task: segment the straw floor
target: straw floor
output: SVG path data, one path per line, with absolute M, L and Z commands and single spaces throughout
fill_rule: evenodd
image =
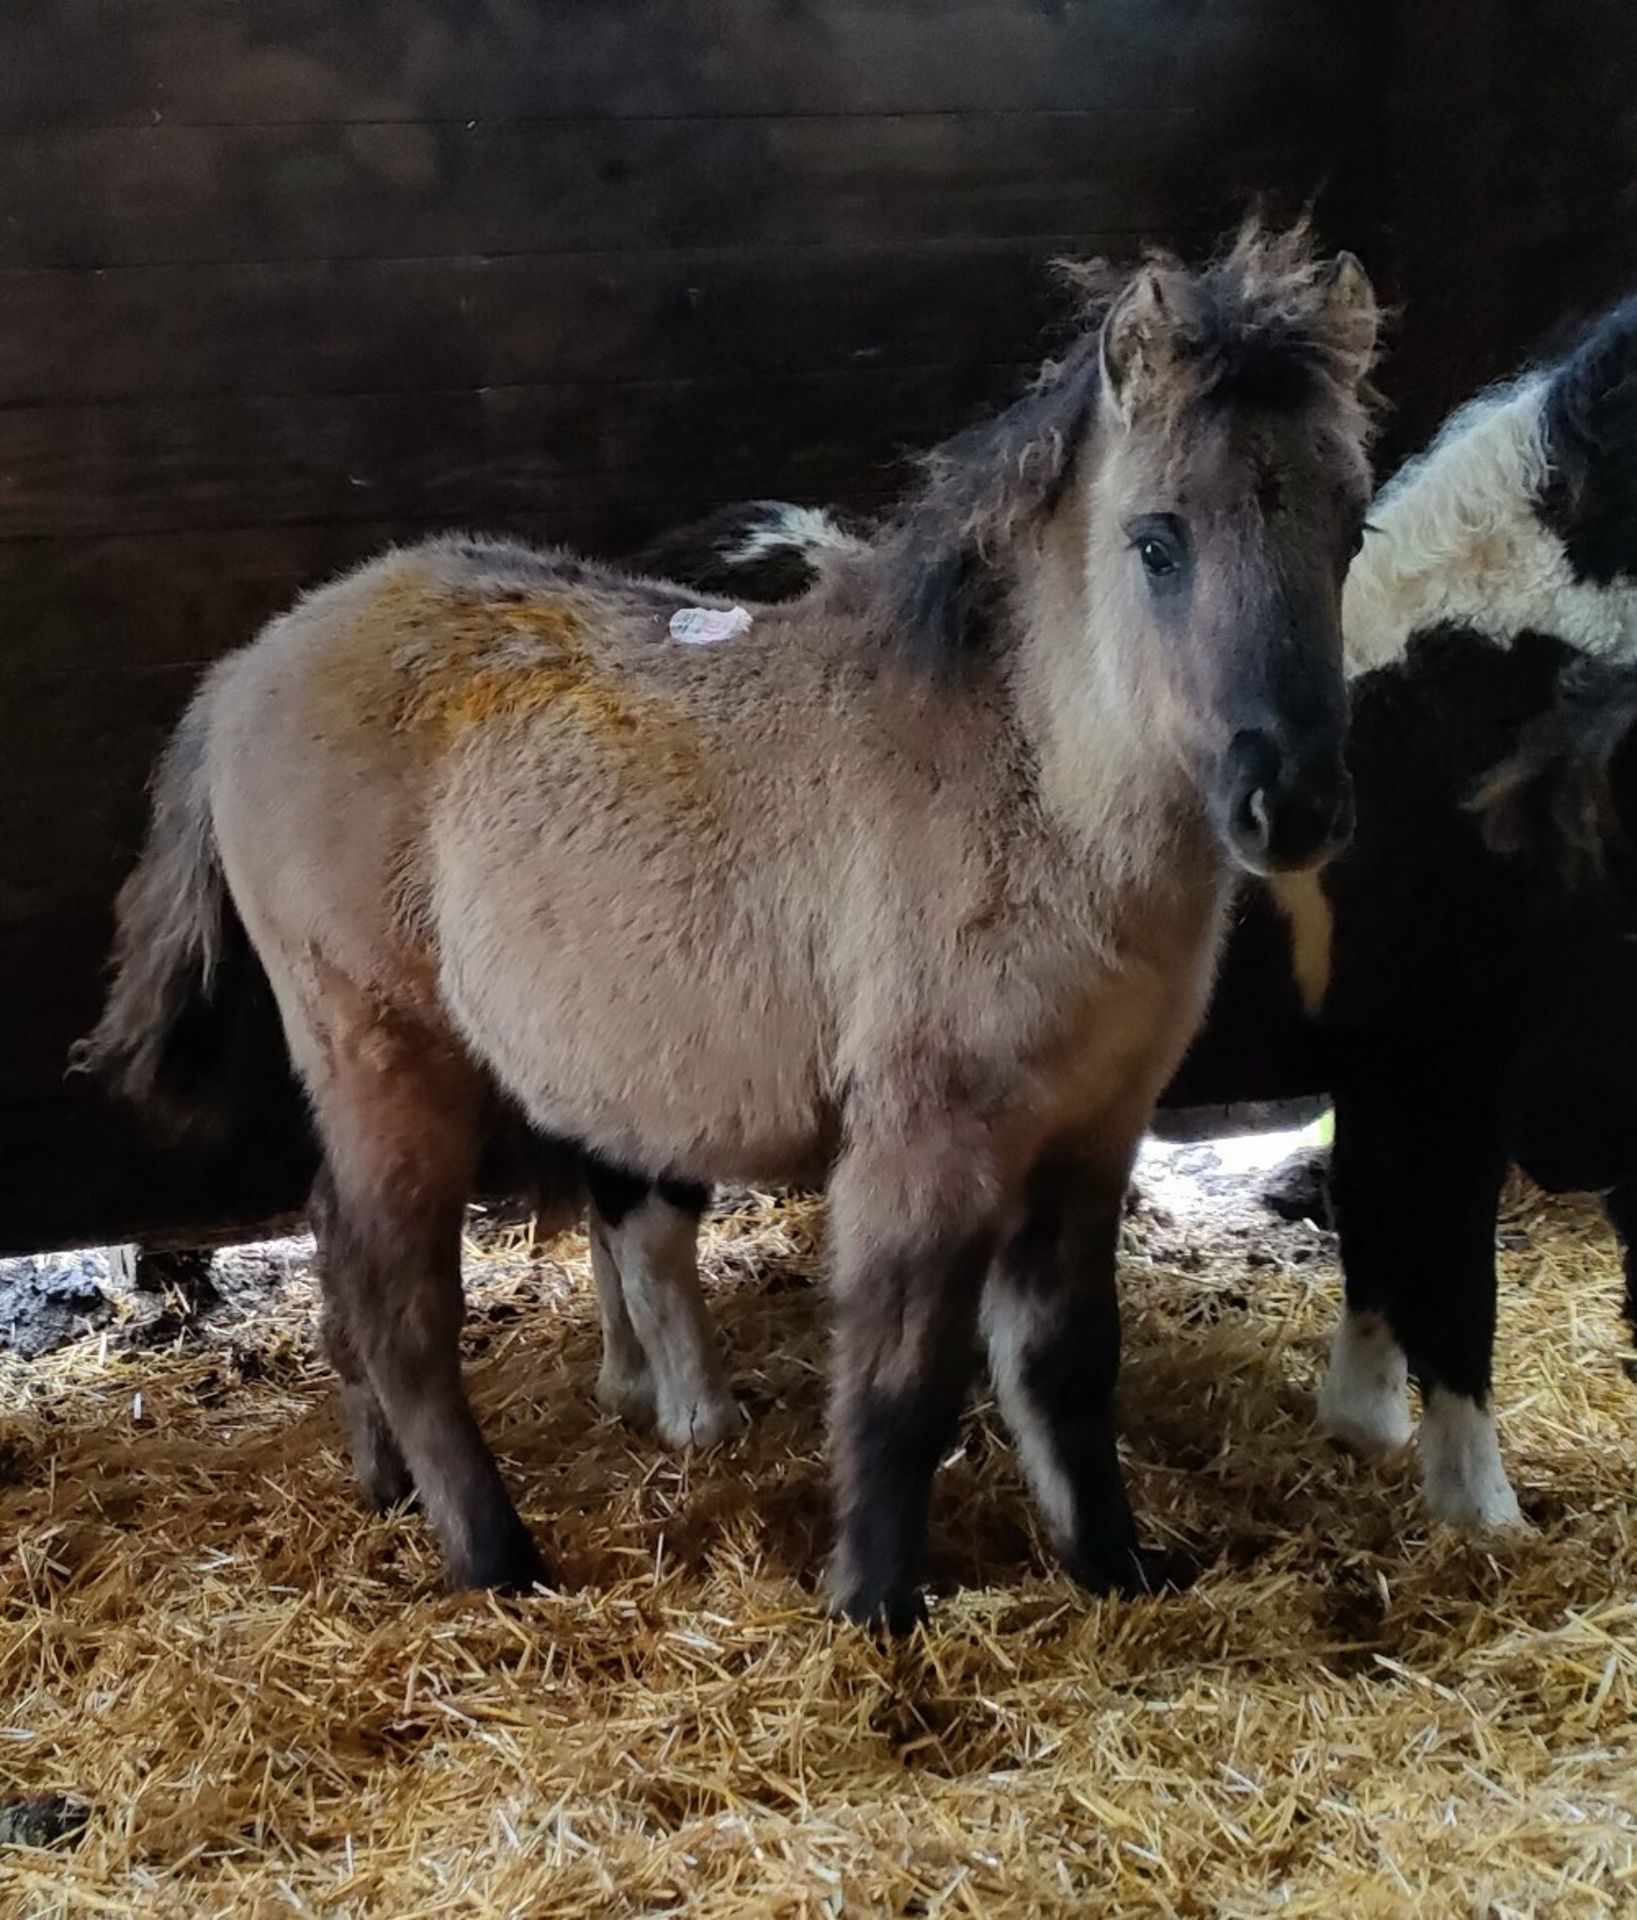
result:
M 1088 1602 L 1049 1568 L 989 1408 L 973 1414 L 937 1488 L 931 1631 L 895 1649 L 825 1623 L 818 1598 L 827 1520 L 820 1440 L 823 1341 L 816 1204 L 752 1205 L 713 1225 L 707 1262 L 754 1430 L 712 1458 L 669 1458 L 594 1412 L 594 1306 L 580 1241 L 534 1253 L 502 1233 L 471 1249 L 473 1375 L 486 1427 L 562 1576 L 561 1591 L 516 1604 L 440 1595 L 427 1534 L 415 1516 L 366 1517 L 353 1505 L 297 1244 L 270 1285 L 235 1294 L 199 1337 L 112 1336 L 0 1374 L 0 1805 L 36 1797 L 83 1826 L 56 1847 L 0 1846 L 0 1914 L 722 1916 L 1590 1914 L 1637 1911 L 1637 1541 L 1632 1518 L 1637 1410 L 1611 1241 L 1591 1211 L 1515 1195 L 1506 1223 L 1500 1406 L 1532 1536 L 1478 1547 L 1421 1523 L 1409 1461 L 1363 1467 L 1315 1439 L 1310 1404 L 1335 1288 L 1329 1242 L 1220 1195 L 1199 1220 L 1167 1212 L 1162 1182 L 1127 1233 L 1124 1422 L 1143 1530 L 1198 1567 L 1191 1590 L 1130 1604 Z

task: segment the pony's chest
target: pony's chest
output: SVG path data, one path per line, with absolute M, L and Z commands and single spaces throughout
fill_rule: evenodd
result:
M 1068 917 L 1029 946 L 1020 946 L 982 982 L 985 999 L 972 989 L 972 1004 L 980 1004 L 993 1067 L 1025 1066 L 1023 1105 L 1067 1121 L 1084 1117 L 1105 1105 L 1153 1098 L 1204 1015 L 1219 943 L 1225 888 L 1207 888 L 1152 906 L 1139 920 L 1087 928 Z
M 1103 1094 L 1121 1092 L 1133 1083 L 1168 1077 L 1202 1017 L 1214 972 L 1215 944 L 1206 923 L 1195 928 L 1193 939 L 1179 941 L 1162 955 L 1144 951 L 1117 953 L 1066 1012 L 1060 1036 L 1048 1055 L 1067 1088 L 1065 1098 L 1075 1105 L 1096 1105 Z

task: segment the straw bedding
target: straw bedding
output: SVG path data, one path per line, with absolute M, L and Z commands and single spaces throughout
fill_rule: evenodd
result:
M 990 1408 L 977 1409 L 939 1479 L 931 1565 L 937 1599 L 928 1636 L 887 1649 L 821 1618 L 823 1329 L 816 1202 L 754 1202 L 713 1223 L 706 1263 L 755 1427 L 730 1450 L 694 1461 L 666 1456 L 594 1412 L 595 1312 L 582 1244 L 491 1231 L 470 1248 L 473 1375 L 486 1428 L 563 1578 L 560 1592 L 518 1603 L 439 1595 L 429 1538 L 415 1516 L 363 1517 L 352 1501 L 299 1242 L 197 1334 L 133 1328 L 1 1374 L 0 1911 L 6 1914 L 725 1916 L 1135 1914 L 1592 1914 L 1637 1909 L 1637 1554 L 1631 1513 L 1637 1386 L 1626 1376 L 1614 1246 L 1592 1211 L 1517 1194 L 1506 1222 L 1500 1405 L 1533 1536 L 1485 1548 L 1428 1529 L 1416 1513 L 1411 1463 L 1363 1467 L 1315 1440 L 1310 1405 L 1335 1283 L 1331 1243 L 1220 1195 L 1201 1219 L 1139 1208 L 1127 1231 L 1125 1430 L 1141 1524 L 1199 1575 L 1191 1589 L 1130 1604 L 1089 1602 L 1049 1568 Z

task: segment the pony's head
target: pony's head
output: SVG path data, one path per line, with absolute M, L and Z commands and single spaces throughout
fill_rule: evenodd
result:
M 1229 251 L 1201 272 L 1153 259 L 1106 301 L 1098 334 L 1099 431 L 1087 489 L 1089 567 L 1115 584 L 1122 620 L 1159 660 L 1178 735 L 1197 766 L 1211 823 L 1239 865 L 1260 873 L 1308 866 L 1329 855 L 1351 831 L 1351 794 L 1342 754 L 1346 702 L 1342 673 L 1341 588 L 1360 537 L 1368 491 L 1367 378 L 1377 342 L 1378 312 L 1368 281 L 1351 254 L 1321 262 L 1302 231 L 1270 236 L 1248 228 Z
M 1360 535 L 1367 493 L 1368 374 L 1376 346 L 1378 311 L 1364 272 L 1350 255 L 1318 260 L 1304 229 L 1273 236 L 1249 226 L 1219 259 L 1197 270 L 1162 255 L 1118 276 L 1097 263 L 1064 268 L 1086 293 L 1085 324 L 1073 347 L 1006 413 L 949 441 L 927 460 L 928 480 L 879 540 L 888 630 L 920 655 L 955 661 L 1016 619 L 1029 579 L 1073 582 L 1035 594 L 1034 614 L 1056 634 L 1051 696 L 1059 708 L 1099 717 L 1081 733 L 1106 739 L 1113 708 L 1128 709 L 1130 726 L 1159 730 L 1198 788 L 1215 831 L 1237 862 L 1258 873 L 1309 865 L 1327 856 L 1349 832 L 1352 800 L 1341 753 L 1345 713 L 1340 614 L 1341 582 Z

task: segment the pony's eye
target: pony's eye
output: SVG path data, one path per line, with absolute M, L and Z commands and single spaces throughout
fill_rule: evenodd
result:
M 1124 527 L 1125 535 L 1150 581 L 1157 585 L 1163 581 L 1173 587 L 1182 574 L 1187 554 L 1187 535 L 1180 521 L 1172 514 L 1157 513 L 1138 516 Z

